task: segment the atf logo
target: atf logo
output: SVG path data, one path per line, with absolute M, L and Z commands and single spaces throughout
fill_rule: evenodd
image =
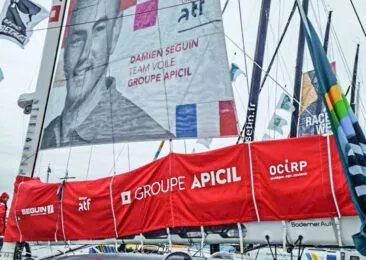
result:
M 81 212 L 86 211 L 90 211 L 91 199 L 92 198 L 84 197 L 79 197 L 78 211 Z
M 276 165 L 273 165 L 269 166 L 269 173 L 271 177 L 270 179 L 273 180 L 281 179 L 285 178 L 289 178 L 305 176 L 308 174 L 305 170 L 308 165 L 307 161 L 289 161 L 287 158 L 284 163 L 280 163 Z
M 22 208 L 21 213 L 23 216 L 26 215 L 36 216 L 41 215 L 46 215 L 53 214 L 54 212 L 54 206 L 52 205 L 49 205 L 45 206 L 35 207 L 23 209 Z

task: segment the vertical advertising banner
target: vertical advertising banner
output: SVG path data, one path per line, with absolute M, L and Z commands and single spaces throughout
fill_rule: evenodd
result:
M 94 144 L 99 144 L 116 142 L 184 138 L 205 138 L 237 135 L 236 117 L 230 79 L 219 0 L 206 1 L 202 0 L 132 0 L 128 1 L 112 0 L 74 0 L 70 3 L 68 20 L 48 106 L 41 149 Z
M 314 70 L 312 70 L 303 74 L 302 87 L 301 103 L 299 117 L 298 136 L 302 136 L 322 134 L 332 133 L 331 125 L 325 105 L 322 97 L 319 97 L 317 93 L 320 93 L 318 80 Z M 331 65 L 334 74 L 336 70 L 335 61 Z
M 29 41 L 31 35 L 35 26 L 49 15 L 48 11 L 40 5 L 34 1 L 28 0 L 6 0 L 2 11 L 0 14 L 0 38 L 4 38 L 10 40 L 14 42 L 23 48 Z

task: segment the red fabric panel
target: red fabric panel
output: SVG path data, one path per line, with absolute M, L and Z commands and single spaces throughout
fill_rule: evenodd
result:
M 5 241 L 43 241 L 54 240 L 56 234 L 58 240 L 96 239 L 118 237 L 143 233 L 168 227 L 204 226 L 253 221 L 257 220 L 253 203 L 248 145 L 242 144 L 198 154 L 172 154 L 128 173 L 93 181 L 77 182 L 67 182 L 63 187 L 62 212 L 57 192 L 61 184 L 45 184 L 30 178 L 18 177 L 14 187 L 14 196 L 5 235 Z M 288 220 L 337 216 L 331 189 L 328 160 L 327 138 L 319 136 L 254 143 L 250 144 L 253 169 L 254 189 L 260 220 Z M 336 197 L 342 215 L 352 216 L 357 214 L 351 202 L 333 136 L 331 142 L 331 152 L 333 176 Z
M 170 208 L 170 192 L 162 192 L 162 189 L 166 190 L 173 185 L 168 184 L 170 179 L 169 175 L 170 169 L 170 157 L 165 157 L 128 173 L 115 176 L 113 180 L 113 202 L 117 223 L 118 236 L 123 236 L 151 231 L 171 226 L 172 220 Z M 175 185 L 172 190 L 176 189 Z
M 12 241 L 20 241 L 20 236 L 15 219 L 15 204 L 17 200 L 18 195 L 17 197 L 19 183 L 23 181 L 27 181 L 32 180 L 32 179 L 28 177 L 24 177 L 18 176 L 17 177 L 14 184 L 13 198 L 8 217 L 7 222 L 5 236 L 4 240 L 7 242 Z
M 186 189 L 180 192 L 175 192 L 172 194 L 174 226 L 189 226 L 212 225 L 235 223 L 243 221 L 252 221 L 256 219 L 251 198 L 249 172 L 247 145 L 243 144 L 204 153 L 183 155 L 174 154 L 172 167 L 174 170 L 172 175 L 177 176 L 184 176 L 184 180 Z
M 326 138 L 319 136 L 314 137 L 290 139 L 286 141 L 282 140 L 267 142 L 252 143 L 252 156 L 256 199 L 261 220 L 285 220 L 302 219 L 335 216 L 336 211 L 331 194 L 329 173 L 328 168 Z
M 48 184 L 42 183 L 37 179 L 32 179 L 19 177 L 15 186 L 15 197 L 12 203 L 11 215 L 9 217 L 9 233 L 7 227 L 6 234 L 6 241 L 14 241 L 15 237 L 17 241 L 32 241 L 37 240 L 41 241 L 54 240 L 57 229 L 57 223 L 59 219 L 59 208 L 57 192 L 60 184 Z
M 114 232 L 113 216 L 110 198 L 110 184 L 111 178 L 105 178 L 94 181 L 74 182 L 65 183 L 63 193 L 62 207 L 65 235 L 67 240 L 86 239 L 98 239 L 115 237 Z M 63 233 L 61 238 L 63 241 Z
M 220 125 L 220 136 L 224 136 L 237 135 L 238 133 L 234 105 L 233 101 L 220 101 L 219 104 Z
M 0 203 L 0 235 L 3 235 L 5 230 L 5 220 L 4 222 L 6 215 L 6 208 L 5 203 L 1 202 Z
M 352 202 L 344 171 L 343 170 L 341 161 L 339 155 L 334 136 L 330 137 L 331 154 L 332 162 L 333 180 L 336 198 L 339 206 L 340 212 L 342 216 L 354 216 L 358 214 Z

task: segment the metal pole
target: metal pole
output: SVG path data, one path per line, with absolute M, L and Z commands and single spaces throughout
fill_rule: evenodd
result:
M 356 88 L 357 74 L 358 64 L 359 46 L 361 45 L 357 44 L 357 46 L 355 58 L 353 72 L 351 88 L 351 104 L 350 104 L 353 111 L 355 112 L 355 104 Z
M 296 65 L 295 81 L 294 92 L 294 100 L 299 100 L 300 96 L 301 87 L 302 73 L 303 61 L 304 53 L 305 37 L 302 26 L 302 23 L 300 23 L 299 35 L 298 42 L 298 47 Z M 294 108 L 295 106 L 295 111 L 293 112 L 293 116 L 292 118 L 290 136 L 292 137 L 296 137 L 297 135 L 298 122 L 299 112 L 299 105 L 297 102 L 293 102 Z M 309 0 L 303 0 L 302 4 L 305 14 L 308 12 Z
M 263 80 L 260 87 L 260 89 L 261 91 L 265 83 L 276 57 L 283 40 L 289 26 L 297 6 L 296 2 L 294 2 L 294 5 L 292 9 L 285 27 L 283 32 L 281 36 L 278 44 L 275 50 L 268 67 Z
M 250 91 L 248 105 L 246 120 L 245 125 L 244 125 L 237 141 L 237 143 L 243 138 L 245 142 L 250 142 L 254 140 L 255 127 L 257 111 L 258 100 L 260 91 L 260 87 L 262 71 L 260 68 L 263 67 L 263 60 L 265 51 L 265 47 L 268 25 L 270 9 L 271 0 L 263 0 L 262 2 L 260 18 L 258 29 L 257 40 L 254 61 Z
M 331 23 L 332 11 L 329 11 L 327 25 L 325 34 L 323 47 L 326 54 L 327 54 L 329 38 L 330 28 Z
M 359 16 L 357 11 L 354 5 L 352 0 L 350 0 L 351 4 L 356 16 L 362 30 L 366 38 L 366 33 L 365 28 L 364 28 Z
M 325 33 L 323 45 L 323 48 L 326 54 L 327 54 L 328 45 L 329 41 L 330 30 L 331 22 L 332 11 L 330 11 L 328 15 L 328 19 Z M 316 106 L 316 111 L 317 115 L 321 113 L 322 112 L 322 108 L 324 103 L 320 100 L 318 100 Z M 321 134 L 321 132 L 318 132 L 317 128 L 315 126 L 314 129 L 314 135 Z

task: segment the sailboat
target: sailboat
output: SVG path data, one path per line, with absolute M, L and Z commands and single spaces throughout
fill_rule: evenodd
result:
M 215 78 L 221 82 L 223 91 L 219 96 L 221 100 L 211 101 L 219 104 L 203 108 L 213 113 L 211 118 L 206 113 L 208 123 L 203 131 L 187 123 L 199 108 L 186 103 L 172 110 L 167 99 L 160 108 L 175 112 L 181 116 L 179 120 L 150 120 L 159 117 L 144 113 L 149 109 L 137 109 L 145 104 L 129 103 L 137 95 L 148 101 L 150 95 L 142 90 L 132 93 L 141 85 L 153 82 L 162 82 L 158 75 L 168 81 L 173 79 L 183 84 L 179 78 L 189 77 L 194 71 L 186 67 L 165 71 L 180 59 L 163 60 L 154 64 L 165 73 L 132 78 L 121 92 L 129 98 L 120 105 L 138 116 L 139 121 L 128 120 L 127 124 L 135 127 L 133 132 L 140 138 L 117 130 L 124 129 L 120 122 L 125 117 L 129 118 L 129 113 L 114 117 L 113 103 L 101 101 L 93 107 L 94 98 L 89 100 L 85 97 L 87 108 L 94 107 L 96 117 L 85 116 L 81 127 L 70 124 L 70 129 L 59 127 L 69 120 L 62 117 L 71 111 L 60 109 L 60 96 L 80 96 L 84 95 L 83 89 L 69 90 L 56 85 L 65 85 L 65 81 L 73 80 L 80 85 L 104 72 L 108 75 L 107 80 L 97 84 L 105 84 L 108 91 L 99 95 L 107 95 L 107 101 L 119 96 L 111 75 L 123 81 L 123 77 L 149 71 L 147 65 L 121 72 L 122 80 L 118 78 L 118 67 L 105 69 L 104 63 L 88 64 L 72 60 L 74 55 L 61 45 L 92 52 L 92 46 L 81 48 L 86 40 L 83 30 L 73 32 L 73 24 L 85 26 L 85 22 L 73 18 L 65 10 L 75 10 L 81 13 L 90 6 L 90 1 L 54 1 L 47 36 L 41 69 L 42 75 L 39 79 L 35 96 L 28 102 L 23 102 L 31 114 L 26 143 L 16 185 L 16 198 L 13 203 L 9 235 L 9 241 L 44 241 L 55 240 L 72 244 L 71 240 L 110 239 L 97 242 L 150 243 L 185 244 L 191 242 L 204 243 L 239 243 L 243 253 L 243 241 L 250 244 L 277 244 L 301 246 L 305 245 L 352 246 L 351 234 L 355 233 L 359 225 L 354 223 L 357 219 L 349 197 L 340 191 L 345 183 L 333 138 L 328 136 L 258 143 L 241 144 L 202 154 L 190 155 L 175 154 L 172 150 L 168 156 L 125 174 L 86 182 L 70 182 L 73 173 L 68 170 L 72 153 L 89 145 L 90 151 L 106 141 L 112 143 L 113 167 L 112 172 L 116 173 L 115 161 L 117 141 L 136 140 L 207 137 L 236 135 L 236 121 L 232 100 L 232 92 L 224 87 L 229 84 L 229 72 L 221 66 Z M 68 156 L 65 176 L 62 183 L 47 184 L 28 178 L 33 174 L 39 149 L 61 148 Z M 193 28 L 186 25 L 198 17 L 200 24 L 205 24 L 205 11 L 209 9 L 211 30 L 220 30 L 219 5 L 202 1 L 188 2 L 176 7 L 178 14 L 166 10 L 165 19 L 185 23 L 179 34 Z M 149 1 L 144 5 L 140 6 L 132 1 L 125 1 L 132 4 L 123 7 L 124 25 L 119 25 L 117 20 L 113 26 L 130 26 L 136 33 L 138 39 L 143 39 L 145 29 L 160 23 L 160 13 L 145 18 L 144 14 L 153 12 L 159 2 L 159 8 L 168 10 L 173 6 L 170 2 L 163 8 L 160 1 Z M 286 178 L 294 183 L 313 174 L 324 179 L 328 188 L 320 188 L 314 184 L 309 194 L 316 198 L 312 207 L 307 207 L 309 202 L 285 197 L 291 207 L 280 207 L 286 194 L 280 193 L 281 182 Z M 155 46 L 151 52 L 134 51 L 127 60 L 123 53 L 117 53 L 129 64 L 162 58 L 164 52 Z M 180 44 L 164 44 L 166 55 L 187 51 L 200 47 L 201 40 L 186 40 Z M 105 210 L 104 222 L 100 229 L 87 230 L 97 222 L 88 223 L 81 216 L 88 213 L 91 219 L 104 212 L 100 208 Z M 93 20 L 93 29 L 96 36 L 110 25 L 102 18 Z M 217 128 L 209 124 L 218 117 L 226 120 Z M 136 48 L 127 44 L 135 39 L 131 36 L 119 44 L 126 48 Z M 100 112 L 98 107 L 110 105 L 107 115 Z M 115 48 L 114 36 L 110 36 L 109 51 Z M 304 157 L 304 151 L 312 155 L 317 154 L 319 160 Z M 12 252 L 11 244 L 6 244 L 2 252 Z M 78 77 L 84 70 L 90 73 L 89 78 Z M 261 183 L 260 174 L 269 177 L 268 182 Z M 38 238 L 29 228 L 37 225 Z M 65 105 L 72 109 L 77 103 L 70 102 Z M 223 38 L 217 37 L 218 45 L 223 45 Z M 111 56 L 110 62 L 119 62 L 118 58 Z M 209 227 L 226 223 L 226 227 Z M 210 58 L 218 59 L 226 56 L 217 55 Z M 62 34 L 63 23 L 68 29 Z M 62 55 L 70 59 L 55 59 Z M 100 124 L 92 131 L 94 122 Z M 159 37 L 165 33 L 157 30 Z M 148 209 L 148 215 L 140 215 Z M 320 227 L 324 236 L 318 234 Z M 290 147 L 295 147 L 299 150 L 295 152 Z M 51 81 L 54 87 L 50 93 Z M 198 92 L 191 92 L 192 98 Z M 83 144 L 82 148 L 73 148 Z M 208 33 L 205 28 L 201 33 Z M 97 69 L 90 72 L 90 67 Z

